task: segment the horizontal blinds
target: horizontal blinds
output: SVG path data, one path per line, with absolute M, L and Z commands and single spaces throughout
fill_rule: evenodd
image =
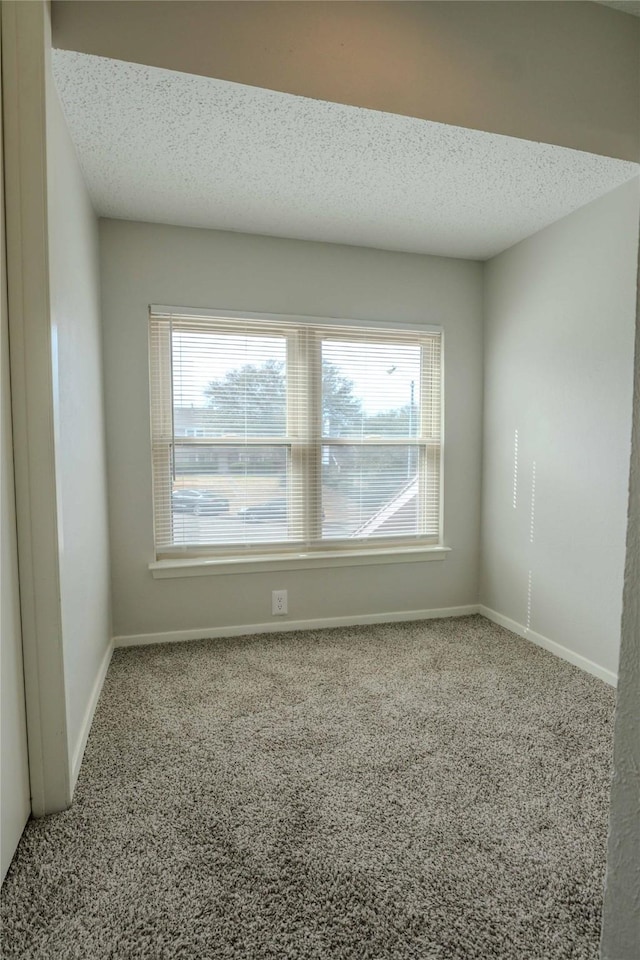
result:
M 348 324 L 151 314 L 150 351 L 155 528 L 157 555 L 251 551 L 309 548 L 412 539 L 438 541 L 440 517 L 441 342 L 440 333 L 359 327 Z

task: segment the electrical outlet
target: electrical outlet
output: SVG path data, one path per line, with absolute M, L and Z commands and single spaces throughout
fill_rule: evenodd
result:
M 288 612 L 288 607 L 287 590 L 274 590 L 272 593 L 272 615 L 286 615 Z

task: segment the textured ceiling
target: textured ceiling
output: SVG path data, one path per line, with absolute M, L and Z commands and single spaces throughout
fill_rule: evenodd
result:
M 632 177 L 638 165 L 566 149 L 385 113 L 304 98 L 243 85 L 67 51 L 54 51 L 54 74 L 94 206 L 102 216 L 341 243 L 484 260 Z
M 602 5 L 606 5 L 615 9 L 640 17 L 640 0 L 595 0 Z

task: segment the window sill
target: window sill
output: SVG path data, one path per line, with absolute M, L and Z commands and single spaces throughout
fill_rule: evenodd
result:
M 261 556 L 241 557 L 173 559 L 156 561 L 148 565 L 154 579 L 166 579 L 239 573 L 243 574 L 328 567 L 339 567 L 381 564 L 410 563 L 445 560 L 452 548 L 441 546 L 384 548 L 373 550 L 326 551 L 314 553 L 298 553 L 285 556 L 273 554 Z

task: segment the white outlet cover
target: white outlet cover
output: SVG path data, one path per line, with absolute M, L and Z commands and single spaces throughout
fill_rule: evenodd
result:
M 287 590 L 274 590 L 272 593 L 272 615 L 284 615 L 288 613 Z

